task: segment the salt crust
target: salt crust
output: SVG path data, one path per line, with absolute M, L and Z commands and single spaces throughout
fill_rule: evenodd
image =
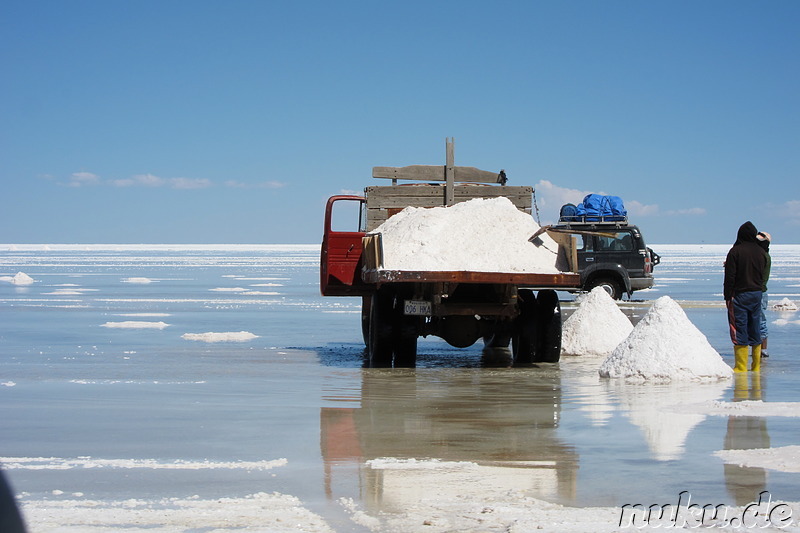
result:
M 721 450 L 714 452 L 714 455 L 720 458 L 727 463 L 747 467 L 762 468 L 784 472 L 800 473 L 800 446 L 796 445 L 775 448 L 741 449 Z
M 534 244 L 528 240 L 540 227 L 531 216 L 520 211 L 505 196 L 488 199 L 478 198 L 448 207 L 422 208 L 408 207 L 390 218 L 371 233 L 382 233 L 383 255 L 383 270 L 509 272 L 532 273 L 558 273 L 557 262 L 558 245 L 546 234 L 540 236 L 541 244 Z
M 242 331 L 238 332 L 217 332 L 195 333 L 187 333 L 182 335 L 182 339 L 201 341 L 210 343 L 219 342 L 243 342 L 258 338 L 258 336 L 246 331 Z
M 264 461 L 193 461 L 183 460 L 167 461 L 152 459 L 103 459 L 86 456 L 74 458 L 42 457 L 0 457 L 4 469 L 11 470 L 59 470 L 82 469 L 138 469 L 161 470 L 206 470 L 215 469 L 261 471 L 284 466 L 289 463 L 286 458 Z
M 732 378 L 733 373 L 731 367 L 727 365 L 701 332 L 690 321 L 681 307 L 668 296 L 663 296 L 654 301 L 647 313 L 636 326 L 631 333 L 599 367 L 600 377 L 625 378 L 630 381 L 715 380 Z
M 120 322 L 107 322 L 101 325 L 101 327 L 120 329 L 164 329 L 170 325 L 162 321 L 155 322 L 145 321 L 122 321 Z
M 572 355 L 609 356 L 613 351 L 633 330 L 633 326 L 629 319 L 620 309 L 608 293 L 601 287 L 597 287 L 578 299 L 578 307 L 564 323 L 562 335 L 562 354 Z

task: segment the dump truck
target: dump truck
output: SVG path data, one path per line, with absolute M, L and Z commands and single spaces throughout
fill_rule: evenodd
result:
M 373 178 L 392 181 L 390 185 L 366 186 L 363 195 L 334 195 L 326 203 L 320 266 L 320 286 L 322 295 L 360 297 L 362 334 L 366 347 L 366 359 L 369 366 L 412 366 L 416 363 L 418 337 L 438 336 L 454 347 L 465 348 L 482 339 L 487 348 L 510 348 L 514 364 L 553 363 L 560 359 L 562 322 L 558 290 L 575 291 L 581 286 L 573 240 L 567 233 L 551 233 L 568 268 L 557 273 L 515 272 L 391 270 L 383 268 L 382 235 L 373 231 L 389 218 L 407 207 L 447 207 L 476 198 L 506 197 L 523 213 L 531 215 L 533 188 L 529 186 L 508 186 L 505 171 L 494 172 L 454 165 L 453 141 L 448 139 L 446 165 L 414 165 L 402 167 L 373 167 Z M 334 213 L 346 203 L 359 215 L 351 228 L 333 228 Z M 398 184 L 402 180 L 416 182 L 410 185 Z

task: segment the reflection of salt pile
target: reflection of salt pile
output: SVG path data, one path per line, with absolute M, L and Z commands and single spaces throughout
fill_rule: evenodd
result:
M 541 235 L 542 244 L 538 246 L 528 240 L 539 227 L 532 217 L 520 211 L 505 197 L 487 199 L 479 198 L 448 207 L 422 208 L 408 207 L 390 218 L 372 232 L 382 234 L 384 270 L 406 270 L 556 273 L 557 244 L 545 234 Z
M 706 418 L 706 414 L 681 412 L 679 407 L 689 404 L 716 400 L 723 396 L 730 383 L 720 381 L 715 382 L 650 385 L 638 387 L 621 386 L 616 389 L 622 409 L 627 411 L 627 416 L 633 424 L 641 429 L 654 458 L 659 461 L 676 460 L 682 456 L 685 450 L 685 442 L 693 428 L 700 424 Z
M 647 313 L 628 336 L 600 366 L 599 372 L 602 377 L 621 377 L 642 380 L 668 381 L 674 380 L 722 379 L 732 377 L 732 369 L 724 362 L 705 337 L 691 322 L 678 304 L 666 295 L 655 301 Z
M 633 326 L 628 318 L 620 309 L 608 293 L 602 287 L 596 287 L 579 301 L 579 306 L 569 318 L 564 322 L 562 337 L 562 354 L 607 356 L 633 331 Z
M 772 309 L 778 311 L 797 311 L 798 309 L 797 304 L 785 296 L 783 299 L 776 303 L 771 306 Z

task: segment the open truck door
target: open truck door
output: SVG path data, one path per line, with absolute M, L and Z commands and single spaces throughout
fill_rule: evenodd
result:
M 365 198 L 360 196 L 343 195 L 329 197 L 326 205 L 320 267 L 320 288 L 323 296 L 354 296 L 367 295 L 374 291 L 374 287 L 367 286 L 361 279 L 362 264 L 362 240 L 365 234 L 362 215 Z

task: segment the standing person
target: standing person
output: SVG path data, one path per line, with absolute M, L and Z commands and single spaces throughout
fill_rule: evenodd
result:
M 751 371 L 760 371 L 761 345 L 761 302 L 766 264 L 766 253 L 758 243 L 756 227 L 748 221 L 739 227 L 736 241 L 728 253 L 725 263 L 723 292 L 727 307 L 731 339 L 734 345 L 734 353 L 735 359 L 734 372 L 747 372 L 748 346 L 752 348 L 752 360 Z
M 769 357 L 767 350 L 768 327 L 767 326 L 766 314 L 768 303 L 767 283 L 769 278 L 771 267 L 771 257 L 769 253 L 769 248 L 771 241 L 771 235 L 766 232 L 759 232 L 757 235 L 758 244 L 765 250 L 767 260 L 763 280 L 761 307 L 762 313 L 760 331 L 762 338 L 761 356 L 765 358 Z

